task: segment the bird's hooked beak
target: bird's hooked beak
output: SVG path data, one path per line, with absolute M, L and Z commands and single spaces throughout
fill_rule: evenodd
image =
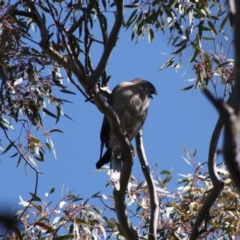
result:
M 158 95 L 157 91 L 156 90 L 155 88 L 154 90 L 152 90 L 150 94 L 150 98 L 152 98 L 153 100 L 152 94 Z

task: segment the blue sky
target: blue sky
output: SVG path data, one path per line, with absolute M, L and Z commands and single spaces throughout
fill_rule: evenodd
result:
M 218 117 L 217 112 L 201 93 L 200 90 L 181 91 L 181 89 L 191 84 L 185 80 L 196 77 L 191 65 L 187 66 L 191 51 L 183 56 L 183 67 L 177 72 L 172 67 L 162 71 L 156 71 L 169 58 L 173 48 L 167 47 L 168 35 L 164 35 L 160 32 L 155 33 L 155 40 L 149 45 L 146 37 L 136 44 L 130 39 L 131 30 L 126 31 L 122 29 L 120 34 L 119 39 L 110 59 L 108 67 L 108 74 L 112 76 L 110 82 L 111 89 L 120 82 L 132 80 L 137 77 L 149 80 L 154 84 L 158 92 L 158 96 L 151 100 L 148 117 L 143 128 L 143 137 L 148 160 L 151 167 L 158 163 L 159 171 L 168 170 L 172 171 L 173 179 L 168 186 L 171 191 L 176 191 L 177 186 L 178 173 L 186 174 L 194 171 L 182 158 L 185 154 L 183 148 L 184 143 L 189 150 L 197 149 L 198 161 L 202 163 L 207 160 L 208 146 L 213 129 Z M 103 116 L 94 105 L 84 102 L 85 98 L 69 85 L 70 90 L 74 90 L 78 95 L 64 96 L 74 104 L 65 104 L 64 109 L 67 114 L 73 118 L 73 122 L 63 117 L 56 126 L 54 120 L 45 117 L 46 125 L 49 129 L 56 127 L 64 131 L 64 134 L 58 133 L 51 134 L 56 149 L 57 159 L 52 154 L 48 154 L 45 163 L 39 163 L 39 170 L 44 173 L 39 176 L 38 195 L 44 200 L 44 194 L 54 187 L 56 191 L 51 199 L 57 203 L 69 190 L 82 197 L 86 198 L 99 191 L 103 193 L 112 193 L 112 187 L 105 188 L 108 177 L 107 173 L 95 172 L 95 164 L 99 157 L 100 145 L 99 133 Z M 14 204 L 19 203 L 19 194 L 25 201 L 30 199 L 29 192 L 34 192 L 35 182 L 35 173 L 28 167 L 26 176 L 23 163 L 16 169 L 16 159 L 9 158 L 14 152 L 10 152 L 0 157 L 0 187 L 1 191 L 0 202 L 10 201 Z M 144 178 L 137 158 L 134 159 L 133 175 L 140 180 Z M 101 53 L 100 49 L 96 48 L 95 56 L 93 62 L 97 61 L 97 55 Z M 220 84 L 217 89 L 222 90 Z M 103 204 L 99 203 L 100 209 Z

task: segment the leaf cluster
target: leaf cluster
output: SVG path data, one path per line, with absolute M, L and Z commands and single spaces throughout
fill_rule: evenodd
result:
M 16 150 L 11 157 L 18 157 L 18 164 L 23 159 L 32 166 L 36 167 L 36 160 L 44 161 L 44 149 L 54 150 L 53 144 L 50 138 L 50 133 L 56 131 L 62 132 L 58 129 L 46 130 L 42 116 L 48 115 L 56 120 L 56 124 L 62 115 L 68 117 L 64 112 L 62 107 L 65 102 L 69 102 L 68 100 L 57 97 L 55 93 L 62 94 L 73 94 L 64 84 L 58 64 L 52 60 L 39 48 L 30 47 L 28 39 L 31 39 L 30 32 L 31 23 L 22 18 L 17 18 L 13 13 L 19 4 L 11 5 L 10 2 L 5 2 L 1 5 L 0 12 L 1 25 L 0 48 L 0 56 L 1 60 L 0 69 L 0 127 L 9 143 L 1 154 L 8 152 L 13 146 Z M 32 127 L 40 129 L 45 137 L 47 137 L 47 142 L 42 142 L 42 136 L 33 136 L 32 131 Z M 16 126 L 20 135 L 14 135 L 12 131 Z
M 158 69 L 161 70 L 172 67 L 177 70 L 183 66 L 183 59 L 187 52 L 191 55 L 190 60 L 196 73 L 195 83 L 184 88 L 183 90 L 188 90 L 194 87 L 197 88 L 207 86 L 210 80 L 215 87 L 217 81 L 225 86 L 224 98 L 228 89 L 227 85 L 231 85 L 235 75 L 234 59 L 228 59 L 229 50 L 222 52 L 222 45 L 217 44 L 221 42 L 224 44 L 228 44 L 230 49 L 231 43 L 227 43 L 229 38 L 225 33 L 228 27 L 228 15 L 226 2 L 214 0 L 209 1 L 205 0 L 199 1 L 169 0 L 171 1 L 153 1 L 149 2 L 141 1 L 136 1 L 132 4 L 125 6 L 131 10 L 128 18 L 124 24 L 125 29 L 132 28 L 132 41 L 135 37 L 137 42 L 147 33 L 149 44 L 153 41 L 155 33 L 160 31 L 168 35 L 168 44 L 174 48 L 170 58 Z
M 50 200 L 50 196 L 56 189 L 51 189 L 43 199 L 38 196 L 31 194 L 33 198 L 30 203 L 25 201 L 20 197 L 20 204 L 27 208 L 27 212 L 22 215 L 22 211 L 18 212 L 24 227 L 18 229 L 22 237 L 26 239 L 72 239 L 76 238 L 81 239 L 110 239 L 112 238 L 123 239 L 122 233 L 119 227 L 119 222 L 111 215 L 115 212 L 113 196 L 97 193 L 85 200 L 79 196 L 69 193 L 54 206 Z M 160 212 L 158 219 L 157 231 L 158 239 L 188 239 L 198 212 L 212 188 L 212 184 L 204 164 L 197 166 L 193 174 L 179 174 L 181 178 L 178 183 L 180 185 L 177 190 L 171 193 L 167 188 L 171 180 L 171 173 L 166 170 L 159 172 L 157 164 L 152 170 L 159 200 Z M 239 236 L 239 226 L 238 222 L 240 201 L 239 196 L 235 187 L 224 164 L 219 164 L 217 170 L 223 179 L 225 186 L 223 190 L 211 209 L 206 215 L 204 226 L 199 236 L 199 239 L 233 239 Z M 142 239 L 147 239 L 148 235 L 151 210 L 148 188 L 146 182 L 139 182 L 132 176 L 129 182 L 126 197 L 127 210 L 131 216 L 132 223 Z M 100 200 L 106 209 L 102 210 L 89 202 L 95 199 Z M 189 163 L 194 165 L 196 158 L 192 157 Z M 16 236 L 16 230 L 12 234 Z

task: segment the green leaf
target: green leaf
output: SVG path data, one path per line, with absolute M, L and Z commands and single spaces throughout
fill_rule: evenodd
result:
M 211 60 L 209 54 L 205 53 L 204 52 L 204 56 L 205 62 L 206 62 L 209 69 L 210 71 L 211 69 L 211 65 L 212 67 Z
M 59 118 L 54 114 L 45 108 L 42 108 L 43 111 L 48 115 L 57 119 Z
M 31 143 L 34 144 L 39 144 L 40 142 L 40 140 L 39 139 L 32 136 L 30 138 Z
M 18 155 L 18 152 L 17 152 L 11 156 L 9 157 L 12 158 Z
M 186 47 L 186 45 L 184 45 L 182 46 L 171 54 L 177 54 L 181 52 L 182 52 L 182 49 L 183 51 Z
M 31 201 L 31 205 L 35 208 L 40 212 L 42 211 L 42 207 L 39 205 L 37 205 L 32 202 Z
M 40 201 L 41 203 L 41 198 L 36 195 L 36 194 L 30 192 L 31 197 L 32 195 L 32 200 L 35 201 Z
M 211 31 L 213 30 L 209 27 L 203 25 L 199 25 L 199 29 L 203 31 Z
M 178 1 L 179 0 L 172 0 L 174 1 L 170 1 L 170 3 L 168 7 L 168 10 L 172 10 L 173 6 L 174 8 L 175 6 Z
M 59 236 L 54 238 L 55 240 L 59 240 L 70 239 L 68 238 L 72 239 L 70 238 L 74 239 L 75 237 L 75 235 L 71 234 L 67 234 L 69 235 Z
M 114 0 L 110 5 L 110 7 L 112 7 L 116 5 Z
M 96 193 L 91 196 L 90 198 L 93 198 L 100 197 L 99 194 L 101 191 L 100 191 Z
M 51 148 L 51 145 L 49 143 L 45 143 L 45 145 L 48 149 L 50 152 Z
M 49 133 L 53 132 L 57 132 L 64 133 L 62 130 L 58 129 L 53 129 L 49 131 Z
M 213 24 L 211 21 L 208 21 L 208 24 L 210 28 L 211 28 L 215 35 L 216 34 L 217 36 L 217 33 Z
M 50 194 L 54 193 L 55 192 L 55 188 L 52 188 L 49 193 Z
M 44 161 L 41 157 L 35 156 L 34 157 L 35 159 L 42 162 Z
M 190 159 L 190 155 L 187 148 L 185 144 L 183 145 L 185 154 L 187 155 L 187 159 Z
M 202 39 L 207 40 L 215 40 L 215 38 L 211 37 L 203 37 L 202 35 Z
M 106 18 L 103 14 L 99 14 L 98 16 L 101 28 L 101 30 L 103 37 L 103 41 L 105 44 L 108 38 L 108 23 Z
M 73 120 L 71 117 L 64 113 L 63 115 L 68 118 L 68 119 Z
M 129 27 L 132 23 L 137 17 L 137 14 L 136 14 L 138 10 L 139 9 L 137 9 L 133 11 L 125 24 L 125 25 L 128 30 Z
M 152 29 L 150 28 L 148 28 L 147 32 L 148 30 L 148 43 L 151 43 L 154 37 L 154 33 Z
M 223 20 L 220 26 L 219 31 L 219 32 L 223 32 L 223 29 L 225 25 L 228 20 L 228 14 Z
M 8 151 L 12 148 L 13 145 L 14 147 L 14 142 L 11 142 L 7 147 L 1 154 L 2 155 Z
M 59 90 L 64 93 L 76 95 L 76 93 L 65 89 L 61 89 L 63 90 Z
M 61 111 L 62 112 L 60 107 L 59 106 L 55 107 L 57 108 L 57 119 L 56 124 L 59 120 L 61 115 Z
M 165 175 L 163 174 L 167 174 L 167 175 L 172 173 L 167 170 L 163 170 L 162 169 L 161 174 Z
M 196 58 L 198 55 L 200 51 L 197 49 L 195 49 L 192 59 L 191 58 L 190 62 L 193 62 Z
M 17 166 L 18 167 L 21 161 L 22 157 L 22 155 L 20 154 L 18 159 Z
M 186 45 L 188 41 L 188 39 L 183 39 L 183 40 L 179 42 L 179 43 L 174 45 L 174 47 L 185 46 L 186 46 Z
M 137 4 L 127 4 L 123 6 L 126 8 L 138 8 L 140 6 Z
M 171 66 L 174 61 L 174 60 L 175 59 L 173 55 L 172 57 L 168 59 L 166 63 L 159 68 L 158 71 L 160 71 L 170 66 Z
M 193 88 L 195 85 L 193 85 L 195 84 L 191 85 L 182 89 L 181 90 L 181 91 L 185 91 Z
M 105 12 L 106 10 L 106 0 L 102 0 L 102 2 Z
M 198 25 L 198 34 L 201 38 L 202 34 L 202 26 L 201 28 L 202 24 L 203 26 L 204 20 L 201 20 L 199 24 Z
M 167 174 L 166 178 L 163 180 L 163 184 L 165 185 L 167 183 L 172 179 L 172 175 L 171 174 Z
M 41 159 L 42 159 L 43 162 L 44 160 L 44 156 L 43 152 L 39 150 L 39 154 Z

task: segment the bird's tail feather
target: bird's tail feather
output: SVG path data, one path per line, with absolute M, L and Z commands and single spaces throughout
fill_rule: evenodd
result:
M 114 155 L 115 154 L 112 154 L 110 164 L 110 179 L 111 181 L 114 185 L 116 189 L 116 190 L 120 190 L 120 183 L 121 167 L 121 159 L 116 158 Z

